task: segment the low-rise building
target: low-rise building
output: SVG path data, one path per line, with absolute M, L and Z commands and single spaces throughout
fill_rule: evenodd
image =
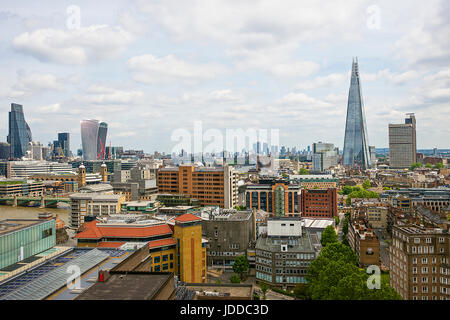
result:
M 271 286 L 286 289 L 293 289 L 297 283 L 306 283 L 305 275 L 310 264 L 318 255 L 321 249 L 320 241 L 317 234 L 311 234 L 302 228 L 300 219 L 296 217 L 283 217 L 279 218 L 269 218 L 268 223 L 267 234 L 260 236 L 257 241 L 256 248 L 256 260 L 255 264 L 257 281 L 265 283 Z
M 254 255 L 248 255 L 249 250 L 254 251 L 256 239 L 256 223 L 254 213 L 250 210 L 242 211 L 238 211 L 234 209 L 223 210 L 217 207 L 207 209 L 202 212 L 202 227 L 203 237 L 208 240 L 207 249 L 207 265 L 211 267 L 232 268 L 236 257 L 245 255 L 251 265 L 254 265 Z
M 35 197 L 39 197 L 44 195 L 45 188 L 43 183 L 30 180 L 20 180 L 8 179 L 6 180 L 0 180 L 0 197 L 23 196 Z

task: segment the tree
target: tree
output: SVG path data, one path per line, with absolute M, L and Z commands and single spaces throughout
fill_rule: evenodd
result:
M 422 164 L 420 163 L 416 163 L 418 162 L 414 163 L 410 166 L 410 170 L 413 171 L 414 171 L 414 169 L 422 167 Z
M 340 221 L 340 220 L 339 216 L 335 216 L 334 218 L 335 220 L 335 224 L 338 225 L 339 225 Z
M 353 190 L 354 189 L 350 186 L 344 186 L 342 189 L 343 196 L 344 195 L 346 195 L 350 194 Z
M 363 183 L 362 186 L 365 190 L 369 189 L 371 186 L 370 180 L 366 179 Z
M 245 272 L 246 273 L 247 272 L 249 268 L 249 264 L 247 259 L 245 255 L 241 255 L 243 256 L 238 256 L 235 260 L 234 264 L 233 265 L 233 271 L 239 275 L 242 280 Z
M 427 168 L 432 169 L 432 165 L 429 163 L 428 163 L 424 166 Z
M 304 168 L 300 168 L 299 173 L 299 175 L 307 175 L 309 174 L 308 170 Z
M 383 190 L 391 190 L 391 188 L 389 187 L 383 187 Z
M 297 283 L 294 289 L 294 294 L 297 299 L 305 299 L 307 296 L 307 290 L 308 288 L 306 284 L 302 283 Z
M 266 294 L 268 290 L 269 289 L 267 284 L 265 283 L 261 283 L 260 287 L 263 294 L 263 300 L 266 300 Z
M 321 237 L 321 243 L 323 247 L 327 246 L 328 244 L 333 243 L 338 241 L 338 237 L 335 231 L 333 226 L 329 225 L 323 231 Z
M 237 274 L 233 274 L 230 278 L 230 282 L 233 283 L 237 283 L 237 284 L 241 282 L 239 281 L 241 281 L 239 276 Z
M 442 163 L 438 163 L 433 167 L 436 169 L 440 169 L 444 168 L 444 165 Z

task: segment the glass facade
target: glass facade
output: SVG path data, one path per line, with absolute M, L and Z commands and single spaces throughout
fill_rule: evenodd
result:
M 362 169 L 368 169 L 370 166 L 370 159 L 368 145 L 367 133 L 362 95 L 359 76 L 358 63 L 357 59 L 353 61 L 352 69 L 351 82 L 349 92 L 346 123 L 343 159 L 343 166 L 358 167 Z
M 69 157 L 70 155 L 70 133 L 58 133 L 58 140 L 59 146 L 63 151 L 65 157 Z
M 15 158 L 21 158 L 26 155 L 26 151 L 28 150 L 29 144 L 32 140 L 32 136 L 31 131 L 29 126 L 25 120 L 22 105 L 11 103 L 11 110 L 9 113 L 9 131 L 7 141 L 10 145 L 10 157 Z
M 98 135 L 97 148 L 97 159 L 99 159 L 104 160 L 106 155 L 106 140 L 108 127 L 107 123 L 103 122 L 102 121 L 99 125 Z
M 81 120 L 81 136 L 82 140 L 83 158 L 85 160 L 97 160 L 97 145 L 99 129 L 99 122 L 96 120 Z
M 56 245 L 56 233 L 55 220 L 53 219 L 47 221 L 8 233 L 0 236 L 0 269 L 23 260 L 33 255 L 40 253 L 49 249 Z M 15 220 L 8 223 L 15 223 Z

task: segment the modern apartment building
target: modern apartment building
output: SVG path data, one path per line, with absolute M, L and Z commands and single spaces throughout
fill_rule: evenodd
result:
M 293 289 L 297 283 L 306 283 L 305 275 L 310 264 L 320 253 L 321 247 L 319 238 L 316 233 L 312 234 L 302 228 L 300 219 L 296 217 L 278 217 L 276 218 L 270 218 L 267 223 L 267 233 L 259 237 L 256 244 L 256 260 L 255 264 L 256 272 L 256 280 L 267 284 L 274 287 L 285 289 Z
M 416 153 L 417 155 L 416 142 L 416 120 L 414 114 L 408 114 L 410 118 L 406 118 L 404 124 L 389 124 L 389 146 L 390 168 L 409 168 L 412 164 L 417 162 Z
M 70 202 L 69 226 L 75 229 L 79 228 L 85 221 L 85 217 L 91 217 L 91 219 L 101 215 L 109 215 L 119 213 L 121 209 L 121 205 L 125 200 L 125 196 L 121 195 L 107 194 L 85 192 L 81 193 L 77 193 L 69 195 Z
M 402 225 L 393 226 L 392 234 L 393 236 L 391 245 L 389 249 L 390 265 L 390 286 L 396 290 L 404 299 L 411 300 L 450 300 L 450 234 L 446 231 L 442 229 L 430 228 L 424 228 L 416 226 Z
M 202 205 L 207 206 L 217 206 L 227 209 L 232 208 L 238 204 L 238 186 L 237 188 L 238 177 L 237 173 L 231 167 L 227 165 L 223 167 L 203 167 L 191 165 L 181 165 L 178 167 L 168 167 L 159 169 L 157 176 L 157 185 L 160 193 L 183 194 L 199 200 Z

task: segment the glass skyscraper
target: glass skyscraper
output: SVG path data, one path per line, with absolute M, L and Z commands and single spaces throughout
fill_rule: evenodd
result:
M 108 124 L 104 122 L 99 123 L 99 120 L 81 120 L 81 132 L 83 155 L 83 160 L 92 160 L 105 159 L 106 149 L 106 140 Z
M 11 106 L 11 110 L 9 113 L 9 133 L 6 141 L 10 144 L 10 157 L 19 159 L 26 155 L 29 144 L 32 140 L 32 136 L 31 131 L 29 126 L 25 120 L 23 110 L 23 106 L 18 104 L 12 103 Z
M 58 133 L 58 146 L 63 152 L 65 157 L 69 157 L 71 155 L 70 146 L 70 133 Z
M 367 133 L 362 95 L 359 74 L 358 62 L 357 58 L 353 60 L 352 67 L 351 82 L 349 92 L 347 112 L 343 157 L 343 165 L 346 166 L 359 168 L 363 170 L 370 168 L 370 160 Z
M 85 160 L 97 160 L 97 145 L 99 128 L 99 124 L 98 120 L 81 120 L 81 136 L 82 140 L 83 158 Z
M 98 137 L 97 148 L 97 159 L 105 160 L 106 148 L 106 141 L 108 125 L 104 122 L 101 122 L 99 125 Z

